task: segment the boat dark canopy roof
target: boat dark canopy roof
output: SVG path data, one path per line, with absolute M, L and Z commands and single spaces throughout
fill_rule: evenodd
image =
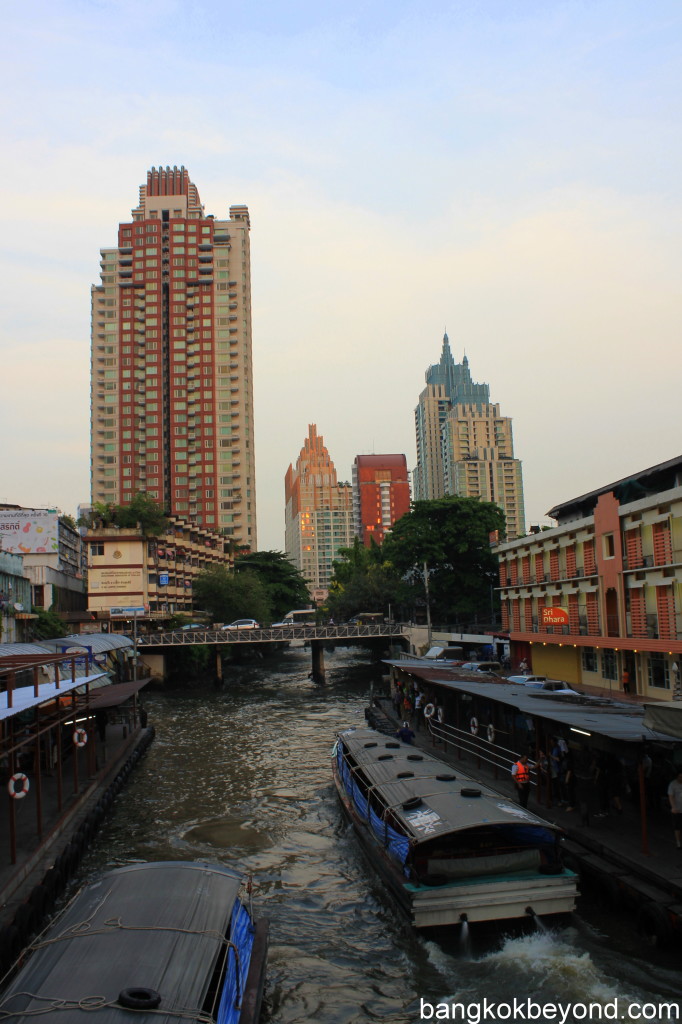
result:
M 561 833 L 558 827 L 548 823 L 484 785 L 416 747 L 399 742 L 368 728 L 343 731 L 339 737 L 367 780 L 401 821 L 407 834 L 419 842 L 443 835 L 488 825 L 530 825 Z M 422 798 L 422 806 L 412 810 L 405 809 L 402 804 L 416 797 Z M 412 777 L 398 777 L 405 772 L 413 773 Z M 473 790 L 477 795 L 466 795 Z
M 109 873 L 80 892 L 61 917 L 41 936 L 24 968 L 0 1000 L 0 1010 L 16 1024 L 26 1024 L 37 1015 L 48 1014 L 63 1024 L 80 1024 L 91 1017 L 99 1024 L 128 1024 L 132 1021 L 177 1024 L 180 1019 L 199 1019 L 214 966 L 224 951 L 224 940 L 241 883 L 241 875 L 221 865 L 181 861 L 130 865 Z M 116 1003 L 121 990 L 130 989 L 151 989 L 162 994 L 161 1006 L 151 1012 L 131 1012 Z M 92 1014 L 79 1008 L 79 1001 L 87 1006 L 88 1000 L 103 1001 Z M 54 1011 L 49 1011 L 50 1000 L 54 1000 Z

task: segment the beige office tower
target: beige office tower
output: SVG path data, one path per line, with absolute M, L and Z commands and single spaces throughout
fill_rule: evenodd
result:
M 473 383 L 466 354 L 460 364 L 455 362 L 445 333 L 439 362 L 429 367 L 426 374 L 426 386 L 420 396 L 415 415 L 417 462 L 413 479 L 415 500 L 433 500 L 449 495 L 476 497 L 498 504 L 506 513 L 506 538 L 510 540 L 525 534 L 525 517 L 521 461 L 514 458 L 511 418 L 500 416 L 500 407 L 490 403 L 488 384 Z
M 457 402 L 448 412 L 443 430 L 443 467 L 446 493 L 466 497 L 477 497 L 500 506 L 505 514 L 507 539 L 511 540 L 525 534 L 525 518 L 521 461 L 514 458 L 511 418 L 500 416 L 500 408 L 498 404 Z
M 101 284 L 92 287 L 91 426 L 91 501 L 126 505 L 137 492 L 145 492 L 162 503 L 169 513 L 229 537 L 235 547 L 257 548 L 253 404 L 249 214 L 246 206 L 233 205 L 224 220 L 205 214 L 197 190 L 184 167 L 149 170 L 131 221 L 119 224 L 117 246 L 101 250 Z
M 338 482 L 334 464 L 315 425 L 309 425 L 309 433 L 294 467 L 290 464 L 285 477 L 285 546 L 287 556 L 302 573 L 307 582 L 312 600 L 318 604 L 326 600 L 333 569 L 333 561 L 338 558 L 339 548 L 352 546 L 354 535 L 353 500 L 350 482 Z

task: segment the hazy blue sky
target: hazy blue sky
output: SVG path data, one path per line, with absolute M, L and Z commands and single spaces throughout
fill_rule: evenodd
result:
M 678 2 L 486 0 L 476 2 L 272 3 L 41 0 L 26 7 L 4 5 L 1 54 L 3 163 L 0 244 L 2 303 L 1 500 L 73 511 L 89 497 L 89 288 L 98 278 L 99 248 L 115 244 L 117 222 L 127 219 L 152 165 L 186 165 L 208 213 L 226 217 L 230 204 L 247 203 L 251 219 L 259 547 L 283 549 L 283 476 L 315 422 L 344 480 L 357 453 L 403 452 L 415 464 L 414 407 L 446 327 L 455 359 L 467 352 L 473 379 L 490 383 L 491 397 L 514 422 L 516 454 L 524 463 L 527 522 L 539 522 L 556 502 L 679 454 L 682 308 L 680 87 L 682 7 Z

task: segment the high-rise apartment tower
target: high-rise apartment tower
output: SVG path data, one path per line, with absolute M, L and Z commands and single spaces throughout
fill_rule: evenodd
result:
M 185 167 L 150 169 L 130 221 L 119 224 L 117 246 L 101 250 L 101 284 L 92 287 L 91 397 L 91 501 L 124 504 L 142 490 L 161 502 L 169 513 L 229 537 L 238 546 L 257 548 L 252 366 L 249 218 L 247 206 L 231 205 L 228 220 L 207 216 Z
M 463 357 L 462 363 L 455 363 L 445 333 L 440 362 L 430 367 L 426 374 L 426 387 L 420 396 L 415 415 L 417 450 L 417 466 L 414 473 L 414 500 L 431 500 L 450 494 L 465 497 L 477 497 L 499 505 L 505 513 L 507 539 L 514 539 L 525 534 L 525 516 L 521 462 L 514 456 L 511 418 L 501 416 L 499 405 L 490 403 L 489 386 L 472 382 L 467 356 Z
M 349 547 L 354 539 L 352 491 L 349 483 L 339 483 L 334 464 L 315 425 L 309 425 L 309 433 L 294 467 L 290 465 L 285 477 L 285 546 L 287 556 L 302 573 L 308 585 L 313 600 L 319 603 L 326 599 L 332 572 L 332 563 L 341 547 Z
M 357 455 L 353 467 L 353 504 L 355 532 L 365 546 L 369 546 L 373 540 L 380 545 L 395 522 L 410 509 L 410 489 L 405 455 L 372 455 Z

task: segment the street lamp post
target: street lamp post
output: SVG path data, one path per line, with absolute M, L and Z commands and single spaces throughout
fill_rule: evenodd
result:
M 428 647 L 429 651 L 432 644 L 432 629 L 430 607 L 428 564 L 425 560 L 423 564 L 424 568 L 425 596 L 426 600 L 427 633 Z

